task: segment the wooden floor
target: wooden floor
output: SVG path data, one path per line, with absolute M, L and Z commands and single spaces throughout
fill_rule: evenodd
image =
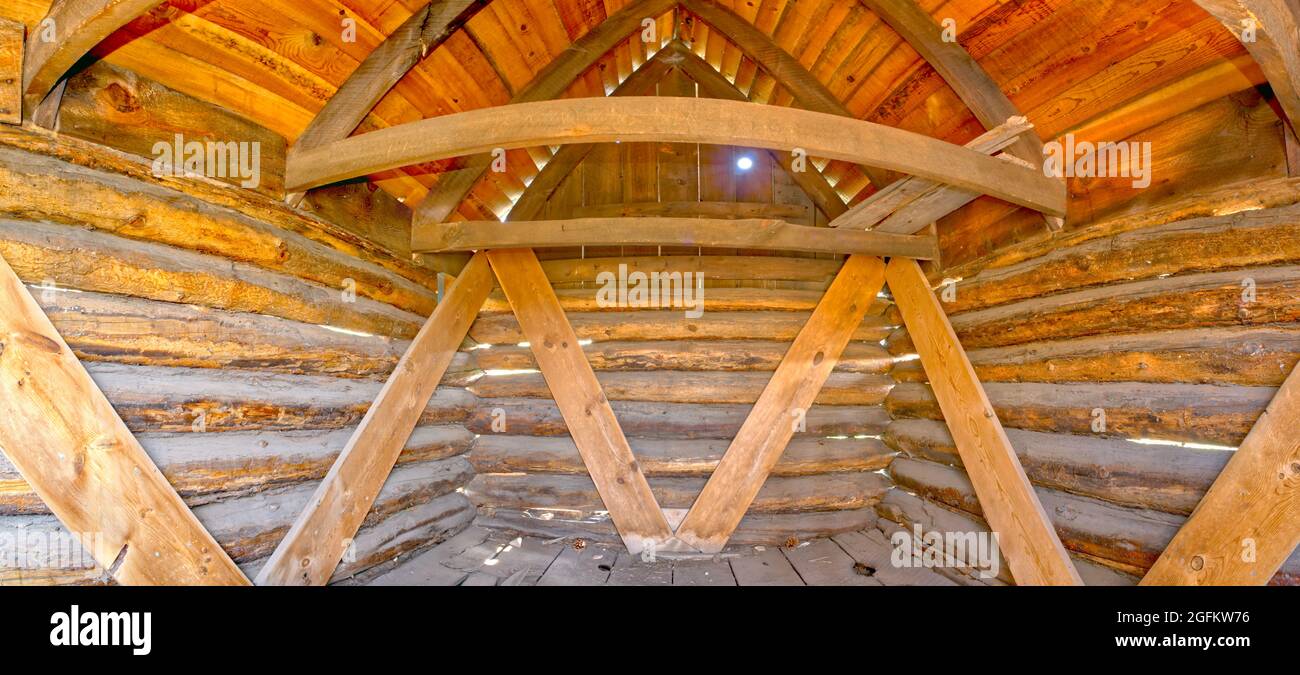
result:
M 434 548 L 414 555 L 364 583 L 372 585 L 426 586 L 562 585 L 665 586 L 841 586 L 958 585 L 952 580 L 926 568 L 899 569 L 890 564 L 891 546 L 882 531 L 871 529 L 802 543 L 794 547 L 739 547 L 715 556 L 659 558 L 651 564 L 616 547 L 572 540 L 548 540 L 514 535 L 473 526 Z

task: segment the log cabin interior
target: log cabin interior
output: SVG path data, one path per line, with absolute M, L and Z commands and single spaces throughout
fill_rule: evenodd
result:
M 0 23 L 0 585 L 1292 585 L 1300 582 L 1300 374 L 1300 54 L 1296 0 L 169 0 L 4 0 Z

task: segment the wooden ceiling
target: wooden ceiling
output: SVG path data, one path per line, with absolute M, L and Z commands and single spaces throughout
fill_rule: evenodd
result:
M 1076 129 L 1106 127 L 1129 134 L 1160 122 L 1187 109 L 1186 82 L 1227 94 L 1265 81 L 1238 41 L 1191 0 L 920 0 L 936 20 L 954 19 L 963 45 L 1047 140 Z M 121 29 L 94 52 L 100 57 L 195 97 L 227 108 L 294 140 L 364 58 L 426 2 L 412 0 L 172 0 Z M 718 0 L 790 54 L 856 116 L 962 144 L 985 130 L 948 85 L 913 49 L 858 0 Z M 491 0 L 432 52 L 382 99 L 356 133 L 454 112 L 505 104 L 577 40 L 627 3 L 622 0 Z M 659 45 L 676 36 L 756 102 L 790 106 L 793 97 L 724 35 L 686 11 L 678 8 L 658 18 Z M 513 154 L 507 173 L 487 175 L 461 204 L 454 218 L 493 219 L 521 192 L 552 152 L 543 148 Z M 652 55 L 638 35 L 632 35 L 569 86 L 565 96 L 604 96 Z M 414 207 L 459 159 L 373 175 L 374 181 Z M 873 189 L 860 168 L 841 162 L 817 163 L 846 202 L 863 199 Z M 49 0 L 7 0 L 8 11 L 34 28 L 49 9 Z M 356 42 L 344 41 L 343 20 L 356 19 Z

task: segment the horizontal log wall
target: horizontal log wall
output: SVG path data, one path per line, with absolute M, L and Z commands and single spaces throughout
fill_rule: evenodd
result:
M 826 283 L 840 264 L 814 259 L 676 255 L 546 261 L 543 266 L 556 285 L 587 283 L 587 288 L 561 288 L 557 292 L 600 383 L 662 508 L 686 509 L 693 503 L 790 345 L 822 295 L 820 290 L 730 287 L 728 280 L 779 279 Z M 547 537 L 568 536 L 616 542 L 617 537 L 534 359 L 512 314 L 491 302 L 469 332 L 479 344 L 467 352 L 483 374 L 466 387 L 479 397 L 465 424 L 477 436 L 468 455 L 478 474 L 467 489 L 485 525 Z M 893 328 L 888 302 L 878 298 L 778 464 L 753 503 L 732 542 L 775 544 L 869 526 L 874 520 L 873 506 L 892 485 L 883 470 L 895 453 L 878 439 L 888 417 L 882 405 L 894 381 L 888 376 L 894 360 L 878 342 Z M 702 316 L 689 319 L 682 310 L 599 306 L 593 281 L 599 272 L 616 268 L 619 263 L 641 271 L 675 270 L 698 273 L 719 284 L 705 288 Z
M 1074 556 L 1136 580 L 1149 568 L 1205 493 L 1300 357 L 1300 182 L 1284 178 L 1124 214 L 1062 235 L 1054 242 L 1037 243 L 943 271 L 934 281 L 958 279 L 943 304 L 1027 473 L 1065 545 Z M 892 529 L 985 529 L 979 507 L 920 363 L 910 357 L 913 342 L 903 328 L 887 338 L 887 350 L 902 359 L 890 373 L 897 382 L 885 401 L 892 419 L 881 440 L 899 454 L 888 470 L 897 487 L 882 499 L 877 511 Z M 1300 584 L 1300 556 L 1293 556 L 1272 581 L 1276 584 Z
M 251 578 L 302 510 L 437 300 L 436 274 L 334 223 L 287 207 L 265 195 L 200 179 L 152 176 L 147 161 L 63 136 L 6 127 L 0 139 L 0 249 L 154 461 L 209 531 Z M 462 388 L 479 374 L 473 353 L 458 354 L 334 579 L 350 577 L 405 553 L 436 544 L 467 526 L 477 513 L 462 491 L 475 473 L 465 454 L 474 438 L 464 423 L 476 408 L 476 396 Z M 105 583 L 107 576 L 66 537 L 59 522 L 8 461 L 0 457 L 0 583 Z M 83 137 L 97 138 L 92 98 L 77 97 L 64 116 Z M 102 68 L 81 76 L 80 84 L 104 84 L 104 92 L 138 85 Z M 153 131 L 130 127 L 116 142 L 138 155 Z M 152 101 L 160 93 L 138 88 L 129 90 Z

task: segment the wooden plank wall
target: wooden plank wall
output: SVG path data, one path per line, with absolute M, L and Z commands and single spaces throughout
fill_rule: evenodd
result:
M 193 179 L 151 176 L 147 160 L 44 131 L 6 126 L 0 134 L 0 249 L 127 425 L 206 528 L 251 578 L 285 533 L 344 445 L 436 300 L 436 276 L 335 224 L 288 208 L 272 198 Z M 475 406 L 473 395 L 461 388 L 475 368 L 470 356 L 458 354 L 333 579 L 338 581 L 454 534 L 473 520 L 474 507 L 459 490 L 474 472 L 464 455 L 473 438 L 464 423 Z M 64 528 L 8 462 L 0 458 L 0 539 L 16 547 L 0 564 L 0 583 L 103 583 L 105 575 L 75 549 L 46 562 Z M 152 114 L 121 119 L 120 143 L 144 143 L 152 132 Z
M 1075 181 L 1092 199 L 1076 200 L 1077 208 L 1094 207 L 1097 215 L 1053 238 L 1027 242 L 942 271 L 931 280 L 958 279 L 944 307 L 1062 541 L 1072 555 L 1120 574 L 1131 584 L 1149 568 L 1211 484 L 1300 357 L 1300 180 L 1286 177 L 1278 119 L 1254 97 L 1234 96 L 1214 101 L 1134 136 L 1155 146 L 1155 179 L 1148 191 L 1133 190 L 1124 179 Z M 893 420 L 882 438 L 899 455 L 888 470 L 898 487 L 881 500 L 879 513 L 895 527 L 937 529 L 987 527 L 919 362 L 903 361 L 891 373 L 898 382 L 885 402 Z M 1300 555 L 1292 555 L 1272 583 L 1300 584 Z M 886 341 L 890 352 L 904 357 L 913 351 L 909 334 L 900 328 Z M 989 243 L 957 241 L 949 250 L 979 252 Z M 1212 162 L 1218 172 L 1186 160 L 1189 153 Z

